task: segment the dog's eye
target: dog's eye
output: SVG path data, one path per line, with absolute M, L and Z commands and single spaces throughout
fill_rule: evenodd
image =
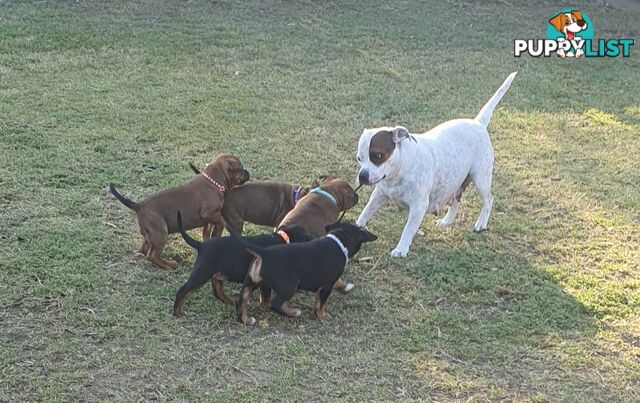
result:
M 371 161 L 383 159 L 382 158 L 382 153 L 371 153 L 370 156 Z
M 360 162 L 361 162 L 361 159 L 358 155 L 357 157 L 357 161 Z

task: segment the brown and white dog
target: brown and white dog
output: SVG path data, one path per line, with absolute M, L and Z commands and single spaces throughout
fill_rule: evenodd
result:
M 139 250 L 151 262 L 163 268 L 175 267 L 178 263 L 162 258 L 161 255 L 169 234 L 179 232 L 180 228 L 176 219 L 179 210 L 182 214 L 182 218 L 185 230 L 203 227 L 203 238 L 208 239 L 209 235 L 209 224 L 215 225 L 215 235 L 220 236 L 224 227 L 224 223 L 221 212 L 226 191 L 230 188 L 244 183 L 249 179 L 249 175 L 238 158 L 232 155 L 217 155 L 207 166 L 200 175 L 194 177 L 183 185 L 167 189 L 158 193 L 139 203 L 133 201 L 125 197 L 118 192 L 113 184 L 108 185 L 110 192 L 127 207 L 136 212 L 139 230 L 144 239 Z
M 578 10 L 571 10 L 570 12 L 558 14 L 549 20 L 549 23 L 558 31 L 564 34 L 564 39 L 568 41 L 572 41 L 576 39 L 582 39 L 576 35 L 576 34 L 587 29 L 589 24 L 583 19 L 582 12 Z M 578 58 L 584 54 L 583 49 L 576 49 L 575 55 L 573 51 L 566 52 L 562 49 L 558 49 L 557 53 L 561 58 L 570 57 Z
M 462 193 L 471 181 L 482 197 L 482 209 L 474 228 L 477 233 L 486 229 L 493 201 L 491 189 L 494 154 L 487 128 L 493 112 L 516 76 L 514 71 L 506 80 L 474 119 L 456 119 L 441 124 L 423 134 L 413 135 L 404 127 L 383 127 L 364 130 L 360 138 L 356 156 L 360 166 L 358 178 L 360 184 L 376 186 L 356 223 L 364 227 L 377 211 L 390 201 L 409 210 L 408 219 L 397 246 L 390 254 L 395 257 L 406 257 L 409 247 L 426 213 L 439 214 L 446 206 L 450 206 L 444 218 L 438 222 L 439 227 L 450 225 L 458 212 Z

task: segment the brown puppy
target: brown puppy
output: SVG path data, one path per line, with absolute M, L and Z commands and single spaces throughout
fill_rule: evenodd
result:
M 231 189 L 226 196 L 222 211 L 222 215 L 228 230 L 239 237 L 242 233 L 244 222 L 273 227 L 277 227 L 282 220 L 309 191 L 309 187 L 279 183 L 252 182 Z
M 110 192 L 125 205 L 136 212 L 139 231 L 144 238 L 139 250 L 151 262 L 163 268 L 175 267 L 177 263 L 169 260 L 163 259 L 161 255 L 169 234 L 179 232 L 176 217 L 179 210 L 182 215 L 183 225 L 186 230 L 203 226 L 203 238 L 208 239 L 209 235 L 207 227 L 210 223 L 214 225 L 216 236 L 220 236 L 224 227 L 224 223 L 221 213 L 225 192 L 234 186 L 242 184 L 249 179 L 249 175 L 238 158 L 232 155 L 220 155 L 215 157 L 205 168 L 203 173 L 193 178 L 183 185 L 167 189 L 152 196 L 140 203 L 136 203 L 118 193 L 113 184 L 109 185 Z
M 244 222 L 273 227 L 277 227 L 288 212 L 292 210 L 299 200 L 309 192 L 309 187 L 281 183 L 251 182 L 230 189 L 225 196 L 222 213 L 227 229 L 236 236 L 242 236 Z M 197 175 L 201 173 L 193 164 L 188 164 Z
M 281 222 L 278 228 L 295 227 L 301 227 L 311 235 L 313 239 L 320 238 L 326 235 L 325 227 L 337 221 L 340 212 L 347 210 L 355 206 L 358 202 L 358 195 L 348 182 L 331 176 L 320 177 L 323 181 L 318 187 L 314 187 L 284 218 Z M 354 285 L 350 283 L 345 283 L 341 278 L 335 283 L 333 288 L 345 293 L 349 292 L 353 289 Z

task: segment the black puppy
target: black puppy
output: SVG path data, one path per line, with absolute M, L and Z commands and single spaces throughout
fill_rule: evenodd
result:
M 332 290 L 333 285 L 343 273 L 349 258 L 354 256 L 361 248 L 362 243 L 374 241 L 377 237 L 363 228 L 350 223 L 333 223 L 324 227 L 328 234 L 324 237 L 304 243 L 274 246 L 263 248 L 241 241 L 249 252 L 255 256 L 247 274 L 236 305 L 236 309 L 239 319 L 246 325 L 253 325 L 256 319 L 248 316 L 246 305 L 252 291 L 260 285 L 273 289 L 277 294 L 270 304 L 271 309 L 285 316 L 300 316 L 301 309 L 287 307 L 285 304 L 294 294 L 299 289 L 316 292 L 316 299 L 313 312 L 317 319 L 326 319 L 329 315 L 324 311 L 324 306 Z
M 177 317 L 182 315 L 185 302 L 194 292 L 211 279 L 214 296 L 225 304 L 233 304 L 233 299 L 226 295 L 223 288 L 223 281 L 242 283 L 245 278 L 253 256 L 247 252 L 245 245 L 237 240 L 241 239 L 248 244 L 253 244 L 263 247 L 284 244 L 291 242 L 305 242 L 310 240 L 311 236 L 305 231 L 297 226 L 280 230 L 276 233 L 240 238 L 227 237 L 221 238 L 212 238 L 204 243 L 200 242 L 189 236 L 183 228 L 180 212 L 178 212 L 177 221 L 180 232 L 185 242 L 198 251 L 197 258 L 189 278 L 177 293 L 173 308 L 173 315 Z M 270 295 L 270 290 L 263 289 L 263 303 L 267 303 Z

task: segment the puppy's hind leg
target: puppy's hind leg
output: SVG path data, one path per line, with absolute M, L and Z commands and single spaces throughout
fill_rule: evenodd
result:
M 213 293 L 216 298 L 222 302 L 229 305 L 234 305 L 234 300 L 225 293 L 223 285 L 223 281 L 218 275 L 214 275 L 211 279 Z
M 260 303 L 263 307 L 264 308 L 268 308 L 270 303 L 271 297 L 271 288 L 267 286 L 264 283 L 260 285 Z
M 256 319 L 248 315 L 247 310 L 247 304 L 249 300 L 251 294 L 254 289 L 257 288 L 258 284 L 253 283 L 248 275 L 244 283 L 237 300 L 235 304 L 237 316 L 244 324 L 249 326 L 256 324 Z
M 187 299 L 191 297 L 191 295 L 197 290 L 193 289 L 187 289 L 187 284 L 184 284 L 179 290 L 177 294 L 174 302 L 173 311 L 173 315 L 177 318 L 182 316 L 184 312 L 184 305 Z
M 276 297 L 272 300 L 270 304 L 270 308 L 276 312 L 282 315 L 292 317 L 297 317 L 301 315 L 302 311 L 297 308 L 291 308 L 286 305 L 286 301 L 292 298 L 294 292 L 283 290 L 277 291 L 277 292 Z
M 149 244 L 146 239 L 147 238 L 143 238 L 143 240 L 138 250 L 139 253 L 145 256 L 146 256 L 147 253 L 149 248 Z
M 330 315 L 324 310 L 326 302 L 333 289 L 329 288 L 327 289 L 322 289 L 317 292 L 316 296 L 316 300 L 314 306 L 314 314 L 317 319 L 322 320 L 329 319 Z
M 147 232 L 146 237 L 149 247 L 147 251 L 146 258 L 153 263 L 162 268 L 173 268 L 177 267 L 177 262 L 162 258 L 161 256 L 168 237 L 165 226 L 164 231 L 160 230 Z

